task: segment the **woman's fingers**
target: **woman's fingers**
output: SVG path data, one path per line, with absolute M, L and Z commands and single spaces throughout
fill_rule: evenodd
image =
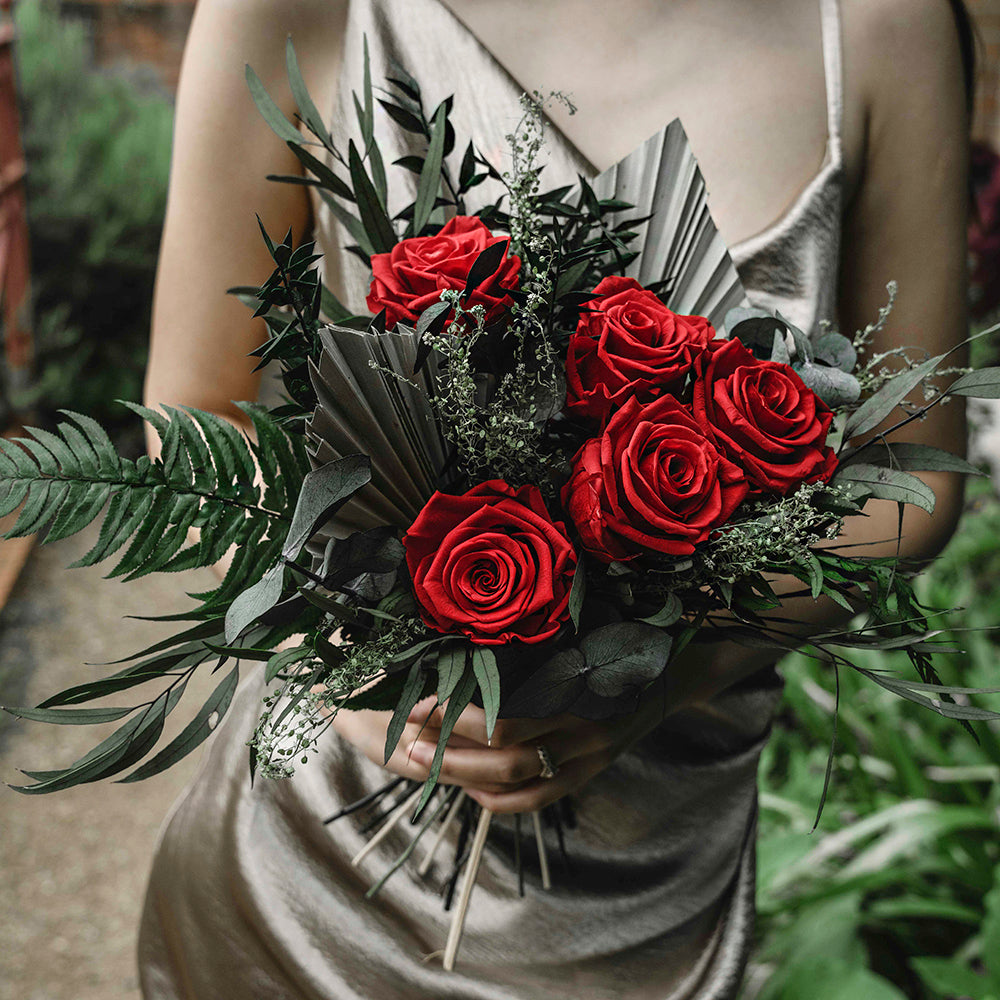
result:
M 501 790 L 496 789 L 474 788 L 467 789 L 468 796 L 485 808 L 504 814 L 534 812 L 577 790 L 607 765 L 602 754 L 589 754 L 572 760 L 561 766 L 556 776 L 550 779 L 538 778 L 513 789 Z
M 455 724 L 453 733 L 471 740 L 483 746 L 501 748 L 532 741 L 552 731 L 577 728 L 584 720 L 568 715 L 539 719 L 515 718 L 497 720 L 491 737 L 487 737 L 485 712 L 481 708 L 470 704 L 462 712 Z M 437 704 L 434 698 L 428 698 L 417 704 L 408 718 L 408 723 L 415 723 L 418 727 L 425 724 L 428 730 L 440 730 L 443 723 L 445 707 Z
M 449 744 L 442 757 L 440 780 L 470 788 L 509 790 L 540 777 L 543 767 L 537 743 L 519 744 L 504 748 L 484 747 L 466 741 L 464 746 Z M 558 773 L 564 765 L 578 757 L 602 752 L 607 744 L 596 731 L 585 738 L 577 734 L 551 734 L 544 743 L 547 753 Z M 410 759 L 430 766 L 436 749 L 432 744 L 420 739 L 408 750 Z

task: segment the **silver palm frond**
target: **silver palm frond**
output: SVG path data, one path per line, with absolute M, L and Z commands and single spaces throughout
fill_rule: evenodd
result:
M 414 374 L 418 344 L 415 330 L 401 326 L 389 332 L 363 331 L 330 324 L 319 332 L 323 350 L 318 364 L 309 363 L 310 377 L 318 402 L 306 426 L 310 452 L 316 463 L 324 463 L 347 455 L 361 453 L 371 457 L 372 480 L 337 513 L 336 523 L 327 526 L 327 532 L 340 536 L 386 523 L 407 529 L 434 490 L 445 461 L 446 447 L 429 400 L 433 396 L 436 372 L 432 354 L 419 374 Z
M 625 274 L 648 286 L 667 279 L 670 283 L 667 304 L 676 313 L 705 316 L 721 331 L 727 310 L 746 303 L 746 295 L 727 248 L 710 215 L 705 184 L 680 119 L 675 119 L 616 164 L 590 182 L 599 199 L 613 198 L 634 204 L 634 208 L 609 216 L 612 225 L 629 218 L 652 216 L 633 229 L 638 235 L 629 248 L 640 252 Z

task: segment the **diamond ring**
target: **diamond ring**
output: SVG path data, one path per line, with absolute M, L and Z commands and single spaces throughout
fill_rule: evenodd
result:
M 536 748 L 542 767 L 540 777 L 544 779 L 552 779 L 556 774 L 558 769 L 553 760 L 550 752 L 543 744 L 537 744 Z

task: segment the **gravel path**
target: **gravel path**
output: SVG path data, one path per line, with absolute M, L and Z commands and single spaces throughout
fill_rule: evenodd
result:
M 135 941 L 145 884 L 157 832 L 168 809 L 197 766 L 198 751 L 169 771 L 133 786 L 102 782 L 44 796 L 24 796 L 0 785 L 0 1000 L 138 1000 Z M 185 592 L 209 589 L 216 578 L 207 570 L 152 575 L 130 583 L 102 579 L 106 568 L 65 569 L 95 542 L 96 525 L 79 534 L 51 545 L 37 545 L 0 619 L 0 704 L 35 704 L 52 693 L 119 668 L 85 665 L 122 658 L 171 633 L 171 624 L 135 621 L 121 616 L 175 613 L 191 606 Z M 61 726 L 23 722 L 2 714 L 0 718 L 0 779 L 9 784 L 26 783 L 16 768 L 35 770 L 63 766 L 80 756 L 113 728 Z M 195 676 L 164 734 L 168 737 L 180 729 L 219 679 Z

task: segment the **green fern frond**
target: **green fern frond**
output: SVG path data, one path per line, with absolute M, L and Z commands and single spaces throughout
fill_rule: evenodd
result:
M 190 408 L 164 407 L 164 413 L 130 402 L 124 403 L 157 431 L 162 454 L 155 461 L 144 455 L 135 461 L 120 456 L 102 426 L 86 415 L 66 410 L 59 412 L 68 418 L 53 431 L 28 427 L 28 437 L 0 441 L 0 517 L 23 507 L 16 521 L 3 537 L 16 537 L 34 533 L 49 525 L 45 541 L 60 540 L 78 532 L 104 514 L 96 543 L 72 566 L 88 566 L 122 553 L 108 575 L 131 580 L 155 571 L 166 572 L 213 565 L 235 543 L 239 578 L 232 571 L 213 595 L 214 602 L 228 600 L 277 559 L 309 462 L 303 441 L 289 437 L 262 406 L 240 404 L 252 422 L 259 441 L 248 440 L 233 424 L 215 414 Z M 189 528 L 201 528 L 200 542 L 187 545 Z

